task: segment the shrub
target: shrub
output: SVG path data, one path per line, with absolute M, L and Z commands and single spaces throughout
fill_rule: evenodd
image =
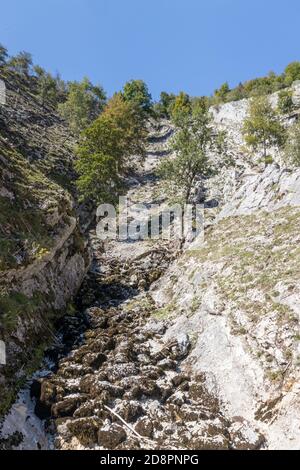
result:
M 276 113 L 273 109 L 268 98 L 266 96 L 253 98 L 250 103 L 248 115 L 244 122 L 243 131 L 247 145 L 254 150 L 262 148 L 264 157 L 267 164 L 267 151 L 270 146 L 275 145 L 281 146 L 284 142 L 285 134 L 284 128 L 279 121 Z
M 300 122 L 296 122 L 298 123 L 293 124 L 289 130 L 285 147 L 285 155 L 288 162 L 293 164 L 296 166 L 300 166 Z
M 0 66 L 4 65 L 6 62 L 8 58 L 8 53 L 6 48 L 0 43 Z
M 69 84 L 69 89 L 67 99 L 64 103 L 59 104 L 58 108 L 61 115 L 69 124 L 71 130 L 77 135 L 91 124 L 103 110 L 106 99 L 105 92 L 101 86 L 95 86 L 90 82 L 88 78 L 84 78 L 81 82 L 73 82 Z
M 291 63 L 286 67 L 285 72 L 285 82 L 287 86 L 293 85 L 292 84 L 293 82 L 300 79 L 300 62 L 296 61 Z
M 293 111 L 294 107 L 293 99 L 293 95 L 292 91 L 288 90 L 283 90 L 279 93 L 278 104 L 278 111 L 282 114 L 287 114 Z
M 14 71 L 23 75 L 28 76 L 32 73 L 32 69 L 33 65 L 32 56 L 30 53 L 23 51 L 17 55 L 13 57 L 12 56 L 8 62 L 8 66 Z

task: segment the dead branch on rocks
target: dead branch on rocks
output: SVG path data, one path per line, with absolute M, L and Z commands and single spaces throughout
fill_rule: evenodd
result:
M 154 445 L 156 444 L 155 441 L 141 435 L 130 425 L 117 413 L 106 405 L 104 405 L 104 408 L 120 420 L 135 436 L 141 440 L 147 441 L 150 444 Z

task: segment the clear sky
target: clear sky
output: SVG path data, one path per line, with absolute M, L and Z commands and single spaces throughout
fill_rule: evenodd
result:
M 6 46 L 11 54 L 24 50 L 31 52 L 36 62 L 53 72 L 59 71 L 65 80 L 80 79 L 87 74 L 93 82 L 102 84 L 110 95 L 121 88 L 126 81 L 133 78 L 140 78 L 146 81 L 154 98 L 158 98 L 160 91 L 177 92 L 183 90 L 192 95 L 210 94 L 226 80 L 233 86 L 244 80 L 267 74 L 271 70 L 281 72 L 289 61 L 300 60 L 300 41 L 299 36 L 300 0 L 0 0 L 0 42 Z

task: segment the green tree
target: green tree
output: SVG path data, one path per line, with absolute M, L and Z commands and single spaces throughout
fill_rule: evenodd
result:
M 177 119 L 178 126 L 178 130 L 171 144 L 171 149 L 175 154 L 175 158 L 171 158 L 163 161 L 159 168 L 159 173 L 166 182 L 167 188 L 172 193 L 176 195 L 180 202 L 188 203 L 190 199 L 192 188 L 198 176 L 204 177 L 208 175 L 212 172 L 212 168 L 209 162 L 208 154 L 209 150 L 213 145 L 214 136 L 211 124 L 211 117 L 208 111 L 204 111 L 197 108 L 194 113 L 187 116 L 184 112 L 181 116 L 181 122 L 179 122 L 180 118 Z
M 122 181 L 120 175 L 117 170 L 114 157 L 106 154 L 100 150 L 90 153 L 86 147 L 80 146 L 77 153 L 78 157 L 75 167 L 79 175 L 77 182 L 77 187 L 82 200 L 86 200 L 90 199 L 96 203 L 110 203 L 112 204 L 116 202 L 118 194 L 121 190 L 122 186 Z
M 118 167 L 120 171 L 126 171 L 133 167 L 132 156 L 144 158 L 145 154 L 145 149 L 147 134 L 146 126 L 144 121 L 140 119 L 140 114 L 135 104 L 136 103 L 126 101 L 121 93 L 116 93 L 109 101 L 102 116 L 104 121 L 108 121 L 108 127 L 117 129 L 119 136 L 113 146 L 114 150 L 113 154 L 117 157 L 118 163 Z M 106 145 L 104 141 L 102 145 Z
M 184 124 L 186 119 L 188 121 L 192 113 L 192 106 L 190 98 L 186 93 L 182 92 L 180 92 L 178 96 L 176 98 L 172 107 L 171 112 L 171 116 L 174 123 L 179 127 L 183 126 Z
M 67 100 L 68 96 L 69 88 L 68 84 L 62 79 L 59 73 L 57 73 L 54 77 L 55 83 L 56 81 L 57 97 L 57 102 L 59 103 L 63 103 Z
M 296 61 L 291 63 L 286 67 L 285 72 L 285 82 L 287 86 L 290 86 L 294 81 L 299 80 L 300 80 L 300 62 Z
M 209 98 L 205 96 L 200 97 L 194 98 L 193 97 L 192 103 L 191 101 L 192 107 L 192 111 L 194 114 L 200 112 L 204 113 L 208 112 L 210 103 L 209 100 Z
M 278 100 L 278 109 L 279 113 L 283 114 L 287 114 L 292 112 L 294 108 L 293 98 L 293 94 L 291 90 L 283 90 L 279 93 Z
M 289 128 L 285 147 L 285 155 L 288 162 L 293 164 L 297 166 L 300 166 L 300 122 L 297 122 L 294 124 Z
M 0 43 L 0 66 L 6 65 L 5 64 L 8 58 L 8 53 L 6 48 Z
M 244 122 L 243 131 L 247 145 L 251 147 L 254 150 L 262 148 L 266 164 L 267 162 L 267 151 L 270 146 L 275 145 L 281 146 L 283 144 L 285 133 L 284 128 L 279 121 L 276 113 L 273 109 L 269 100 L 266 96 L 252 98 L 249 107 L 248 115 Z
M 59 104 L 58 108 L 61 115 L 69 124 L 72 131 L 77 135 L 91 124 L 103 110 L 105 104 L 106 98 L 105 92 L 101 86 L 95 86 L 90 82 L 88 78 L 84 78 L 81 82 L 71 82 L 69 85 L 69 89 L 67 98 L 65 102 Z
M 43 68 L 38 65 L 34 67 L 34 71 L 37 77 L 38 81 L 37 87 L 37 91 L 43 105 L 46 103 L 52 104 L 56 108 L 58 101 L 58 91 L 57 84 L 55 78 L 53 78 L 51 74 L 46 72 Z
M 218 102 L 226 102 L 227 95 L 229 94 L 230 90 L 228 83 L 229 82 L 225 82 L 224 85 L 223 83 L 219 89 L 215 90 L 214 94 L 217 99 Z
M 77 185 L 82 199 L 91 199 L 98 203 L 103 202 L 114 202 L 116 199 L 122 186 L 122 178 L 133 166 L 133 155 L 139 155 L 143 156 L 145 149 L 146 135 L 146 131 L 134 104 L 125 101 L 122 95 L 118 92 L 109 102 L 100 116 L 83 133 L 77 149 L 77 155 L 76 168 L 79 174 Z
M 141 113 L 141 115 L 147 116 L 152 108 L 152 98 L 147 86 L 145 82 L 141 80 L 131 80 L 124 85 L 123 90 L 123 96 L 125 100 L 130 102 L 136 106 Z
M 8 66 L 14 71 L 23 75 L 28 76 L 32 73 L 32 69 L 33 65 L 32 55 L 27 52 L 23 51 L 21 52 L 15 56 L 11 57 L 9 61 L 8 62 Z
M 155 110 L 157 114 L 161 117 L 168 118 L 170 118 L 172 109 L 172 107 L 174 104 L 176 97 L 173 93 L 169 94 L 168 93 L 163 91 L 160 95 L 160 100 L 155 106 Z
M 240 100 L 245 98 L 245 91 L 243 83 L 240 82 L 238 86 L 232 89 L 227 95 L 227 102 Z

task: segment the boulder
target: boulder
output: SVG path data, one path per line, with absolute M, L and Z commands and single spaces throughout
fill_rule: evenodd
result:
M 114 424 L 110 425 L 106 428 L 100 429 L 98 432 L 98 444 L 102 447 L 106 448 L 107 449 L 114 449 L 120 444 L 126 440 L 127 435 L 125 431 L 120 425 L 112 423 Z
M 72 435 L 76 437 L 83 446 L 88 447 L 97 444 L 98 440 L 98 430 L 101 425 L 101 421 L 94 417 L 88 418 L 81 418 L 72 420 L 67 423 L 68 430 L 70 431 Z

